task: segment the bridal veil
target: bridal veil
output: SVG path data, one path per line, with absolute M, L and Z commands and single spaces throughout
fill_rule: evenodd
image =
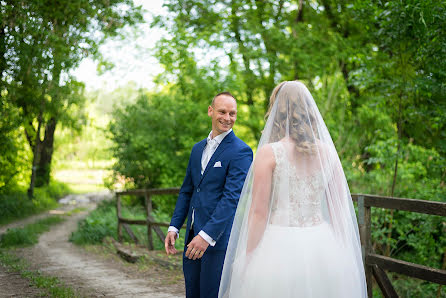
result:
M 357 222 L 351 197 L 345 176 L 333 142 L 314 100 L 306 86 L 297 80 L 282 83 L 275 88 L 270 100 L 270 107 L 266 116 L 267 120 L 258 147 L 257 154 L 245 181 L 234 220 L 225 260 L 220 287 L 219 297 L 244 297 L 253 295 L 267 297 L 321 297 L 366 297 L 366 287 Z M 273 166 L 268 171 L 268 164 Z

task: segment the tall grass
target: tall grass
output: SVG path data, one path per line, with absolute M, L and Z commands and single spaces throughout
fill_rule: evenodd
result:
M 38 213 L 57 207 L 57 200 L 70 192 L 70 188 L 66 184 L 55 181 L 51 181 L 51 183 L 47 186 L 35 189 L 34 197 L 32 200 L 27 197 L 26 189 L 22 188 L 11 189 L 6 192 L 0 192 L 0 225 Z

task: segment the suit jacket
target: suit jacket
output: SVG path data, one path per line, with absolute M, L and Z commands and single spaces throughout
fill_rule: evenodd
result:
M 207 250 L 226 250 L 237 205 L 244 182 L 253 158 L 252 149 L 232 133 L 231 131 L 222 141 L 209 161 L 203 175 L 201 175 L 201 161 L 203 151 L 207 143 L 206 138 L 194 145 L 190 157 L 185 178 L 180 191 L 170 225 L 180 230 L 187 216 L 188 220 L 186 231 L 186 243 L 189 236 L 192 212 L 194 211 L 194 218 L 193 229 L 195 236 L 202 230 L 217 242 L 214 247 L 209 246 Z M 219 160 L 222 167 L 213 167 Z

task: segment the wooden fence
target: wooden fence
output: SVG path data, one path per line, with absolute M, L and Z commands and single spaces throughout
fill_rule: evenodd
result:
M 352 194 L 352 199 L 358 203 L 358 222 L 367 283 L 367 288 L 368 296 L 372 298 L 372 276 L 374 277 L 382 292 L 385 297 L 398 297 L 398 296 L 384 270 L 386 270 L 442 285 L 446 285 L 446 270 L 442 270 L 403 261 L 381 255 L 375 254 L 372 248 L 371 235 L 371 207 L 408 211 L 431 215 L 446 216 L 446 203 L 421 200 L 357 194 Z
M 375 254 L 372 248 L 371 235 L 371 207 L 390 209 L 414 212 L 431 215 L 446 216 L 446 203 L 411 199 L 380 196 L 363 194 L 352 194 L 353 200 L 357 202 L 358 208 L 358 222 L 364 263 L 367 282 L 367 288 L 368 296 L 372 297 L 373 276 L 385 297 L 398 297 L 385 271 L 385 270 L 435 283 L 442 285 L 446 285 L 446 270 L 437 269 L 392 258 L 381 255 Z M 128 224 L 147 225 L 148 247 L 149 250 L 153 250 L 152 229 L 163 243 L 165 236 L 160 227 L 168 227 L 170 223 L 160 222 L 156 222 L 151 215 L 152 207 L 151 195 L 179 194 L 179 188 L 167 188 L 165 189 L 155 189 L 133 190 L 116 192 L 116 198 L 118 222 L 118 239 L 122 242 L 122 228 L 124 228 L 133 240 L 138 243 L 138 239 L 133 234 Z M 136 220 L 123 218 L 121 214 L 121 196 L 124 195 L 144 196 L 147 216 L 146 220 Z
M 116 202 L 118 222 L 118 239 L 121 243 L 122 239 L 122 228 L 124 228 L 133 240 L 137 243 L 139 242 L 136 237 L 128 226 L 128 224 L 143 225 L 147 225 L 148 247 L 149 250 L 153 250 L 154 248 L 153 244 L 152 229 L 160 239 L 164 243 L 165 236 L 160 227 L 168 227 L 170 223 L 158 222 L 155 221 L 151 214 L 152 208 L 152 203 L 151 196 L 156 195 L 179 194 L 179 188 L 166 188 L 164 189 L 153 189 L 131 190 L 126 191 L 116 192 Z M 146 214 L 147 216 L 145 220 L 141 220 L 127 219 L 122 217 L 121 210 L 121 196 L 125 195 L 144 196 L 145 200 Z

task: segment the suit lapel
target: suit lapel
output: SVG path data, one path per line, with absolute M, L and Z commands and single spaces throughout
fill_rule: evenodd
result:
M 207 139 L 203 139 L 198 145 L 198 147 L 196 151 L 197 152 L 196 155 L 195 160 L 193 165 L 193 169 L 194 171 L 198 171 L 198 177 L 200 177 L 200 182 L 201 180 L 201 170 L 202 166 L 201 165 L 202 155 L 205 147 L 207 143 Z
M 229 147 L 230 147 L 230 143 L 232 142 L 234 135 L 233 131 L 225 137 L 217 148 L 216 150 L 209 161 L 204 172 L 201 176 L 201 182 L 205 176 L 214 165 L 220 154 Z M 200 160 L 200 172 L 201 170 L 201 158 Z M 204 145 L 203 148 L 204 150 Z

